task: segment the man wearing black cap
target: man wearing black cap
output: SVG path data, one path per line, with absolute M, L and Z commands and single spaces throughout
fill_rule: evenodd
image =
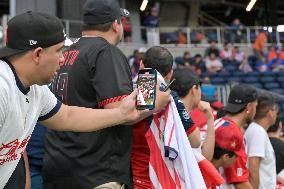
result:
M 83 19 L 84 23 L 83 28 L 82 37 L 68 48 L 64 54 L 66 61 L 62 64 L 57 77 L 53 83 L 55 94 L 68 104 L 86 107 L 95 107 L 108 109 L 116 107 L 124 97 L 130 94 L 132 90 L 131 72 L 126 57 L 116 46 L 121 39 L 123 32 L 121 20 L 121 16 L 129 16 L 129 12 L 125 9 L 121 9 L 117 0 L 89 0 L 84 4 L 83 13 Z M 96 132 L 92 132 L 79 134 L 70 132 L 58 132 L 52 131 L 48 133 L 46 144 L 46 153 L 44 159 L 43 170 L 44 184 L 46 189 L 63 188 L 75 189 L 82 188 L 86 189 L 101 188 L 132 188 L 132 184 L 130 164 L 130 156 L 132 140 L 132 127 L 125 125 L 121 125 L 115 129 L 107 129 Z
M 136 96 L 135 92 L 126 99 L 119 108 L 108 110 L 98 110 L 67 106 L 58 101 L 55 96 L 51 93 L 46 84 L 50 83 L 58 68 L 65 61 L 62 52 L 63 42 L 65 39 L 62 22 L 57 18 L 48 14 L 33 12 L 29 12 L 16 16 L 8 22 L 6 46 L 0 49 L 0 154 L 0 188 L 10 189 L 21 188 L 25 188 L 25 168 L 22 156 L 35 125 L 37 121 L 41 121 L 45 125 L 53 129 L 59 130 L 87 132 L 96 130 L 127 122 L 135 121 L 140 115 L 135 106 L 135 100 Z
M 244 134 L 244 127 L 250 124 L 255 116 L 257 103 L 257 92 L 255 88 L 249 85 L 241 84 L 237 84 L 239 85 L 234 86 L 231 91 L 229 97 L 228 102 L 224 109 L 228 113 L 225 117 L 215 120 L 215 128 L 228 125 L 236 127 Z M 220 172 L 224 172 L 224 176 L 226 180 L 226 182 L 223 187 L 228 188 L 232 187 L 233 184 L 236 189 L 253 189 L 249 181 L 249 171 L 246 165 L 247 165 L 248 157 L 245 148 L 245 143 L 243 143 L 241 149 L 238 153 L 235 163 L 230 167 L 225 168 Z
M 203 139 L 203 135 L 199 134 L 202 142 L 202 153 L 206 159 L 211 160 L 213 156 L 214 150 L 215 139 L 214 124 L 214 117 L 212 113 L 211 108 L 209 103 L 204 101 L 201 101 L 201 82 L 199 78 L 189 69 L 177 69 L 176 71 L 175 69 L 173 76 L 176 80 L 173 84 L 171 88 L 172 89 L 177 92 L 181 100 L 184 104 L 187 111 L 187 112 L 191 112 L 193 109 L 197 108 L 201 111 L 203 112 L 206 117 L 206 121 L 208 128 L 207 126 L 206 138 Z M 201 145 L 200 144 L 197 146 L 194 147 L 197 148 Z

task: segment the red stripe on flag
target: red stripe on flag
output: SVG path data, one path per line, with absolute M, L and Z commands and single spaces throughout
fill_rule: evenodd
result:
M 176 188 L 175 182 L 174 181 L 163 158 L 162 157 L 161 152 L 154 135 L 152 129 L 150 128 L 145 135 L 151 152 L 150 160 L 150 164 L 151 164 L 157 176 L 159 182 L 163 189 L 167 189 L 168 188 L 172 189 Z
M 181 189 L 181 185 L 179 177 L 177 171 L 176 173 L 176 169 L 174 169 L 175 178 L 176 184 L 178 189 Z

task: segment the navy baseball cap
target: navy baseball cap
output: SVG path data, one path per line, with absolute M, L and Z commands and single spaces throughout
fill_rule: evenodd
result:
M 257 100 L 257 91 L 253 86 L 245 84 L 237 84 L 239 85 L 235 85 L 231 90 L 229 96 L 228 103 L 225 107 L 224 110 L 230 113 L 237 113 L 244 109 L 247 104 L 256 100 Z
M 102 24 L 110 22 L 112 22 L 117 19 L 121 19 L 121 16 L 125 17 L 129 17 L 130 15 L 129 11 L 120 7 L 119 2 L 118 0 L 87 0 L 83 8 L 83 18 L 84 24 L 91 25 L 95 25 Z
M 6 38 L 6 46 L 0 49 L 0 58 L 11 56 L 17 54 L 39 47 L 45 48 L 56 44 L 64 41 L 66 36 L 64 32 L 64 28 L 59 18 L 45 13 L 42 13 L 29 11 L 18 15 L 14 17 L 7 23 Z

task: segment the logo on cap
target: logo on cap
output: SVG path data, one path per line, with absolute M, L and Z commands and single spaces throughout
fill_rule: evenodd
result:
M 63 32 L 64 38 L 67 36 L 64 29 L 63 28 Z
M 37 44 L 37 41 L 33 40 L 29 40 L 29 44 L 32 46 Z
M 243 103 L 243 101 L 239 99 L 235 99 L 235 103 L 239 103 L 239 104 Z
M 123 10 L 124 13 L 127 17 L 130 13 L 128 10 L 124 9 Z

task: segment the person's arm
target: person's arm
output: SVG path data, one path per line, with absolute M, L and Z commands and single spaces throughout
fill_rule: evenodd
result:
M 253 189 L 252 184 L 251 186 L 250 182 L 246 181 L 247 182 L 243 182 L 234 184 L 235 189 Z
M 138 119 L 145 114 L 148 110 L 142 111 L 138 111 L 136 108 L 136 102 L 137 90 L 136 90 L 123 100 L 119 107 L 112 109 L 94 109 L 81 107 L 62 105 L 56 114 L 45 120 L 41 123 L 52 129 L 66 131 L 88 132 L 97 130 L 112 126 L 134 121 Z
M 27 155 L 27 153 L 25 150 L 22 154 L 24 161 L 25 167 L 26 181 L 25 185 L 25 189 L 31 189 L 31 177 L 30 172 L 29 163 Z
M 259 157 L 249 157 L 249 174 L 250 172 L 249 180 L 251 184 L 254 189 L 258 189 L 259 187 L 259 171 L 261 158 Z
M 134 91 L 119 103 L 115 105 L 121 104 L 117 107 L 112 109 L 95 109 L 80 107 L 73 106 L 69 106 L 62 104 L 58 112 L 48 119 L 42 121 L 42 125 L 43 124 L 52 129 L 64 131 L 85 132 L 95 131 L 101 129 L 121 124 L 132 123 L 136 122 L 145 118 L 154 113 L 154 111 L 144 110 L 136 110 L 136 102 L 137 90 Z M 169 92 L 161 92 L 161 96 L 160 100 L 157 100 L 157 108 L 163 109 L 169 101 L 170 97 Z
M 205 158 L 209 160 L 212 160 L 214 152 L 215 142 L 215 138 L 214 121 L 214 117 L 209 103 L 204 101 L 201 101 L 198 107 L 201 111 L 205 114 L 207 122 L 207 135 L 204 142 L 203 141 L 202 149 L 202 153 Z
M 193 131 L 193 132 L 188 135 L 188 138 L 192 148 L 198 148 L 200 146 L 201 142 L 200 136 L 200 132 L 199 128 L 196 127 Z

